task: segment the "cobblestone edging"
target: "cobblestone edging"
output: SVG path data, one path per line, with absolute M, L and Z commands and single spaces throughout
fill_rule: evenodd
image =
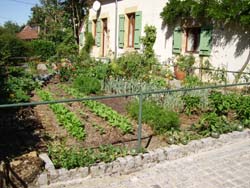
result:
M 250 138 L 250 129 L 246 129 L 242 132 L 234 132 L 222 135 L 217 139 L 209 137 L 199 140 L 195 140 L 190 142 L 186 145 L 172 145 L 168 147 L 161 148 L 142 154 L 135 156 L 127 156 L 123 158 L 118 158 L 114 161 L 110 163 L 99 163 L 95 165 L 89 167 L 85 167 L 77 168 L 71 170 L 61 169 L 55 169 L 53 164 L 47 155 L 48 154 L 41 154 L 40 157 L 44 160 L 46 164 L 45 166 L 46 170 L 40 175 L 36 183 L 37 187 L 46 187 L 46 185 L 56 185 L 75 182 L 79 181 L 84 178 L 89 177 L 105 176 L 110 175 L 108 176 L 126 174 L 145 168 L 153 166 L 157 163 L 167 160 L 173 160 L 196 153 L 201 152 L 208 151 L 222 146 L 222 145 L 234 143 L 245 138 Z

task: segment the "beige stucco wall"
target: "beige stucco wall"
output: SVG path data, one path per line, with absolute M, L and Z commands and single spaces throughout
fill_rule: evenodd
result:
M 166 27 L 162 28 L 162 19 L 160 18 L 160 14 L 163 8 L 168 0 L 122 0 L 118 2 L 118 9 L 117 32 L 117 42 L 118 40 L 119 18 L 119 14 L 124 14 L 137 11 L 142 11 L 142 37 L 144 34 L 143 30 L 146 24 L 150 25 L 154 25 L 157 29 L 157 38 L 154 47 L 155 52 L 160 62 L 167 62 L 168 59 L 173 57 L 172 50 L 172 32 L 171 28 Z M 246 33 L 238 32 L 234 32 L 230 33 L 229 31 L 235 31 L 239 29 L 239 26 L 234 28 L 222 28 L 213 30 L 213 45 L 211 55 L 209 58 L 211 64 L 216 67 L 221 67 L 223 66 L 229 70 L 238 71 L 242 66 L 249 58 L 250 48 L 249 50 L 250 43 L 244 44 L 244 43 L 249 42 L 247 39 Z M 113 56 L 115 49 L 115 1 L 109 0 L 102 4 L 100 14 L 101 18 L 108 17 L 108 28 L 109 42 L 108 49 L 111 52 L 106 55 Z M 96 57 L 101 55 L 100 51 L 101 51 L 99 47 L 94 47 L 92 55 Z M 120 49 L 117 43 L 118 51 L 118 56 L 122 54 L 127 51 L 131 51 L 131 49 Z M 90 19 L 96 18 L 97 13 L 90 8 Z M 230 78 L 233 79 L 233 74 L 229 74 Z M 199 61 L 199 55 L 195 55 L 197 56 L 197 61 Z M 239 35 L 244 36 L 239 40 Z M 126 19 L 124 24 L 127 25 Z M 126 45 L 126 38 L 125 40 L 125 47 Z M 138 50 L 142 52 L 142 49 Z

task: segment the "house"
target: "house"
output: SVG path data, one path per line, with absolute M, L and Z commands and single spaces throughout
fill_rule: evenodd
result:
M 181 54 L 193 54 L 196 58 L 198 67 L 203 62 L 208 59 L 212 66 L 217 67 L 222 67 L 228 70 L 237 71 L 244 65 L 244 63 L 250 60 L 250 46 L 247 39 L 248 35 L 238 27 L 224 28 L 223 26 L 214 28 L 210 25 L 200 25 L 193 20 L 189 20 L 184 23 L 180 23 L 179 27 L 172 28 L 168 26 L 163 26 L 160 14 L 166 4 L 167 0 L 156 0 L 152 1 L 140 0 L 100 0 L 101 6 L 97 12 L 91 8 L 89 12 L 88 31 L 92 33 L 95 40 L 95 45 L 92 51 L 92 55 L 95 57 L 114 57 L 115 53 L 119 56 L 124 53 L 137 50 L 142 52 L 143 48 L 140 42 L 140 37 L 144 35 L 144 29 L 145 25 L 154 25 L 157 29 L 157 38 L 154 47 L 155 52 L 160 62 L 166 63 L 175 56 Z M 233 77 L 233 73 L 228 76 Z M 117 3 L 117 13 L 116 10 L 116 1 Z
M 38 39 L 39 37 L 39 26 L 32 27 L 28 25 L 26 25 L 18 34 L 17 32 L 17 37 L 23 40 L 31 40 Z

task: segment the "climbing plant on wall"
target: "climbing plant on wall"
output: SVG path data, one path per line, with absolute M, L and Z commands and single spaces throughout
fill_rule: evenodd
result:
M 163 9 L 161 13 L 161 17 L 165 24 L 172 24 L 176 23 L 182 19 L 191 18 L 197 19 L 201 21 L 208 20 L 214 22 L 226 24 L 231 22 L 235 22 L 239 23 L 242 27 L 248 27 L 250 24 L 250 0 L 240 0 L 236 1 L 228 0 L 170 0 Z

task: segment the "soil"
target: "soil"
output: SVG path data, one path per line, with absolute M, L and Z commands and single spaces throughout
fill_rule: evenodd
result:
M 90 147 L 94 148 L 104 144 L 123 145 L 131 147 L 137 147 L 137 122 L 132 120 L 131 121 L 134 129 L 133 133 L 124 135 L 119 129 L 111 126 L 106 121 L 92 113 L 83 103 L 79 102 L 74 102 L 72 103 L 64 104 L 79 117 L 84 124 L 87 135 L 86 139 L 83 141 L 78 141 L 68 134 L 64 128 L 60 126 L 56 120 L 54 113 L 51 111 L 47 105 L 42 105 L 35 107 L 35 110 L 37 115 L 41 121 L 45 130 L 52 140 L 57 141 L 63 140 L 68 146 L 77 146 L 89 148 Z M 152 139 L 153 135 L 152 129 L 148 125 L 143 125 L 142 132 L 142 136 L 143 146 L 150 146 L 150 148 L 154 148 L 157 144 L 156 141 L 163 142 L 157 138 Z M 126 106 L 129 99 L 115 99 L 103 100 L 98 100 L 104 103 L 124 115 L 126 115 Z M 43 89 L 50 91 L 55 99 L 73 98 L 67 94 L 55 84 L 52 83 Z M 37 101 L 40 99 L 35 95 L 32 100 Z M 154 140 L 154 146 L 149 143 L 152 140 Z M 105 131 L 101 132 L 97 127 L 98 127 Z
M 41 123 L 37 119 L 33 109 L 29 107 L 25 108 L 18 108 L 4 109 L 0 110 L 0 187 L 27 187 L 27 185 L 32 183 L 43 169 L 43 163 L 41 159 L 37 156 L 37 152 L 41 152 L 45 150 L 46 143 Z

